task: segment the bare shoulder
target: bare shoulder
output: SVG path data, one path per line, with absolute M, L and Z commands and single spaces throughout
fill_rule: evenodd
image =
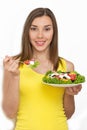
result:
M 66 63 L 67 71 L 74 71 L 74 64 L 70 61 L 65 59 Z

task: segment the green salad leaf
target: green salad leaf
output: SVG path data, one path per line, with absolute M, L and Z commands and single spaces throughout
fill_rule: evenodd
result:
M 76 84 L 85 82 L 85 76 L 82 75 L 76 71 L 68 72 L 63 72 L 60 70 L 55 73 L 61 74 L 67 74 L 71 75 L 69 74 L 75 75 L 75 79 L 74 80 L 68 79 L 65 78 L 67 77 L 61 78 L 51 77 L 53 76 L 50 76 L 56 72 L 50 71 L 48 71 L 43 78 L 42 81 L 46 83 L 57 84 Z
M 31 64 L 29 64 L 29 67 L 33 69 L 34 68 L 36 68 L 39 64 L 38 60 L 37 62 L 36 60 L 33 65 Z

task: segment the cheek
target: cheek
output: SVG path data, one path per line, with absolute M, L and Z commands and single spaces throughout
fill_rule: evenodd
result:
M 31 34 L 30 32 L 29 36 L 30 40 L 32 40 L 37 36 L 35 34 Z
M 47 35 L 46 36 L 48 40 L 52 40 L 53 36 L 53 33 Z

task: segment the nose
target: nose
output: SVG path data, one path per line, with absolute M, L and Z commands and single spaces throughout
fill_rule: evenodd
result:
M 43 38 L 43 32 L 44 31 L 40 30 L 38 32 L 38 38 Z

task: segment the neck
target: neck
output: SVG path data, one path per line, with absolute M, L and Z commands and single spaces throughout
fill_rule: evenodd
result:
M 45 61 L 49 60 L 49 52 L 34 52 L 33 58 L 38 61 L 40 62 L 44 61 L 42 62 L 47 62 Z
M 53 65 L 50 60 L 49 55 L 49 51 L 42 52 L 38 52 L 34 51 L 34 53 L 33 58 L 40 63 L 37 67 L 37 68 L 34 69 L 36 72 L 45 74 L 48 70 L 53 70 Z

